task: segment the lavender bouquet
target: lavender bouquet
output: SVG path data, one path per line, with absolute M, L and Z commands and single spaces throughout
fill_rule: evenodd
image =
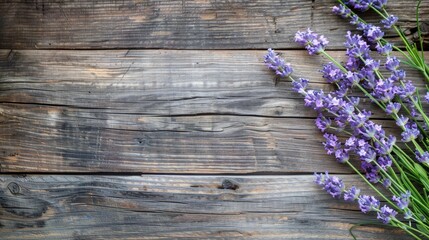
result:
M 416 239 L 429 239 L 429 179 L 428 175 L 429 163 L 429 118 L 424 110 L 422 102 L 429 102 L 429 93 L 421 96 L 412 82 L 406 79 L 406 73 L 400 66 L 401 60 L 393 54 L 393 50 L 404 57 L 402 62 L 420 71 L 424 80 L 429 81 L 429 66 L 424 62 L 423 41 L 419 30 L 419 42 L 411 43 L 397 25 L 398 18 L 388 13 L 386 9 L 386 0 L 351 0 L 339 1 L 340 5 L 333 7 L 333 12 L 349 20 L 362 34 L 353 34 L 349 32 L 345 35 L 346 61 L 342 63 L 333 58 L 325 49 L 329 41 L 323 36 L 309 30 L 296 32 L 295 41 L 307 49 L 310 55 L 322 55 L 329 60 L 321 70 L 323 78 L 335 87 L 333 91 L 326 93 L 322 90 L 308 89 L 308 80 L 304 78 L 294 78 L 292 67 L 273 50 L 269 49 L 264 60 L 269 69 L 273 70 L 279 77 L 291 80 L 294 91 L 302 95 L 306 106 L 312 108 L 317 112 L 316 125 L 324 135 L 325 140 L 323 144 L 327 154 L 334 155 L 338 162 L 346 164 L 358 174 L 375 192 L 377 196 L 366 195 L 354 186 L 347 188 L 341 179 L 328 173 L 315 173 L 315 182 L 335 198 L 342 198 L 346 201 L 357 201 L 360 209 L 363 213 L 376 212 L 378 219 L 385 224 L 400 228 Z M 351 96 L 354 91 L 360 91 L 376 105 L 395 121 L 401 132 L 400 139 L 391 134 L 386 133 L 382 125 L 377 124 L 371 120 L 372 113 L 362 108 L 358 97 Z M 385 29 L 393 29 L 402 39 L 404 48 L 396 47 L 383 38 L 384 34 L 381 27 L 367 23 L 353 11 L 364 11 L 372 9 L 382 17 L 381 24 Z M 417 25 L 419 20 L 417 3 Z M 361 165 L 359 169 L 354 165 Z

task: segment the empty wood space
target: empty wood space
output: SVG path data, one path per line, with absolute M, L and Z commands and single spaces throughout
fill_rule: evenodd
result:
M 352 226 L 357 239 L 408 239 L 402 232 L 379 225 L 374 214 L 363 215 L 355 204 L 333 199 L 313 183 L 313 172 L 329 171 L 342 176 L 348 185 L 358 185 L 367 194 L 373 193 L 350 170 L 325 154 L 322 145 L 323 137 L 314 125 L 315 113 L 304 107 L 303 98 L 291 91 L 289 82 L 274 83 L 274 77 L 263 65 L 263 55 L 268 47 L 280 49 L 286 59 L 293 64 L 296 76 L 310 78 L 312 88 L 330 89 L 318 71 L 328 60 L 320 56 L 310 56 L 292 41 L 295 32 L 310 27 L 330 38 L 329 53 L 340 59 L 344 57 L 343 43 L 346 30 L 352 28 L 347 22 L 330 13 L 335 0 L 213 0 L 178 1 L 140 0 L 62 1 L 46 0 L 0 1 L 0 239 L 289 239 L 352 239 L 349 231 Z M 415 29 L 414 1 L 389 1 L 388 11 L 400 17 L 400 23 L 412 40 Z M 372 107 L 369 99 L 362 98 L 363 106 L 374 112 L 374 118 L 390 131 L 394 124 L 383 113 Z M 424 21 L 429 22 L 429 0 L 423 0 L 420 11 Z M 421 75 L 409 69 L 406 77 L 417 82 Z M 394 32 L 387 32 L 387 38 L 397 42 Z M 375 14 L 364 14 L 370 22 L 376 20 Z M 418 82 L 422 91 L 425 84 Z

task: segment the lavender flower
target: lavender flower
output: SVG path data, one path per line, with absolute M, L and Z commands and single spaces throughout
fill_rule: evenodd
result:
M 370 6 L 372 6 L 378 9 L 380 9 L 384 7 L 387 3 L 387 0 L 347 0 L 349 1 L 345 1 L 345 3 L 355 9 L 363 12 L 364 11 L 368 10 Z
M 309 80 L 302 78 L 297 79 L 299 80 L 293 81 L 292 80 L 293 91 L 294 91 L 301 94 L 302 95 L 307 95 L 306 89 L 308 85 Z
M 396 123 L 399 127 L 404 128 L 405 128 L 405 126 L 409 120 L 409 118 L 408 117 L 404 117 L 402 114 L 401 116 L 397 118 Z
M 293 71 L 289 63 L 285 63 L 284 59 L 278 56 L 278 54 L 272 49 L 268 49 L 268 53 L 266 54 L 264 58 L 264 62 L 268 68 L 274 71 L 275 71 L 276 75 L 280 76 L 281 77 L 288 77 Z
M 380 43 L 377 43 L 376 48 L 378 53 L 385 56 L 390 55 L 391 51 L 392 53 L 393 45 L 389 43 L 387 43 L 384 45 L 380 45 Z
M 388 138 L 384 138 L 378 139 L 378 141 L 374 143 L 376 150 L 379 155 L 387 155 L 392 152 L 394 146 L 396 142 L 396 138 L 394 136 L 390 135 L 389 136 Z M 391 159 L 390 160 L 391 162 Z
M 323 35 L 320 35 L 320 36 L 309 29 L 306 30 L 308 31 L 298 31 L 295 36 L 295 42 L 296 42 L 307 49 L 310 55 L 318 54 L 321 53 L 329 42 Z
M 322 90 L 308 90 L 306 93 L 304 100 L 305 102 L 305 106 L 310 107 L 319 112 L 323 110 L 324 104 L 324 98 L 325 96 Z
M 344 188 L 344 184 L 343 184 L 342 180 L 335 176 L 330 177 L 330 176 L 326 178 L 325 183 L 324 190 L 328 192 L 331 196 L 335 198 L 339 198 Z
M 411 194 L 409 190 L 408 190 L 404 193 L 403 193 L 399 196 L 393 196 L 392 199 L 396 204 L 399 208 L 403 210 L 403 209 L 407 208 L 410 202 L 410 198 Z
M 428 165 L 429 161 L 429 152 L 425 151 L 422 153 L 421 153 L 417 151 L 415 152 L 417 161 L 421 163 L 427 163 Z
M 387 155 L 383 156 L 378 157 L 377 162 L 378 166 L 385 171 L 392 166 L 392 159 Z
M 323 135 L 326 141 L 323 144 L 327 153 L 327 154 L 331 155 L 335 153 L 335 151 L 341 148 L 341 144 L 338 139 L 336 135 L 328 133 L 326 133 Z
M 354 34 L 352 35 L 350 31 L 348 31 L 346 35 L 346 41 L 344 45 L 347 48 L 346 53 L 347 56 L 357 58 L 363 57 L 365 58 L 369 57 L 369 55 L 370 49 L 368 44 L 364 41 L 360 35 Z
M 398 17 L 397 17 L 393 15 L 389 15 L 387 18 L 387 19 L 382 20 L 381 22 L 384 26 L 386 28 L 390 28 L 398 21 Z
M 428 104 L 429 102 L 429 92 L 426 92 L 426 93 L 424 97 L 425 100 Z
M 398 213 L 394 210 L 385 205 L 382 207 L 381 207 L 379 212 L 377 212 L 377 219 L 381 220 L 384 224 L 388 224 L 391 220 L 393 217 L 394 219 L 397 214 Z
M 346 140 L 344 145 L 345 145 L 346 152 L 347 151 L 352 151 L 356 149 L 357 139 L 355 136 L 352 136 Z
M 372 25 L 373 24 L 368 24 L 364 30 L 364 34 L 368 41 L 372 43 L 376 43 L 378 41 L 384 36 L 384 32 L 380 29 L 380 27 Z
M 370 5 L 370 1 L 366 0 L 349 0 L 344 2 L 351 7 L 355 9 L 363 12 L 369 9 Z
M 404 213 L 404 218 L 406 219 L 410 219 L 414 216 L 413 215 L 410 209 L 406 209 Z
M 315 173 L 315 181 L 318 185 L 322 186 L 324 190 L 328 192 L 331 196 L 335 198 L 339 198 L 344 190 L 344 185 L 342 181 L 342 180 L 335 176 L 329 176 L 328 172 L 326 172 L 325 175 Z
M 347 201 L 353 201 L 357 199 L 358 199 L 360 193 L 360 189 L 356 188 L 357 187 L 353 186 L 351 188 L 345 191 L 344 192 L 344 200 Z
M 318 117 L 316 118 L 315 123 L 318 129 L 322 131 L 323 133 L 327 129 L 332 125 L 332 122 L 330 118 L 327 118 L 323 116 L 323 115 L 319 113 Z
M 328 62 L 330 63 L 324 65 L 322 70 L 321 71 L 323 75 L 323 79 L 324 77 L 328 83 L 332 83 L 339 82 L 342 78 L 343 80 L 344 75 L 341 70 L 337 67 L 331 62 Z
M 398 95 L 404 100 L 409 97 L 412 97 L 416 91 L 416 88 L 411 81 L 410 81 L 403 82 L 404 86 L 402 86 L 398 87 L 397 92 Z
M 387 70 L 391 71 L 395 71 L 399 66 L 400 61 L 394 56 L 392 57 L 388 56 L 386 61 L 385 66 Z
M 379 200 L 378 200 L 373 196 L 361 195 L 360 197 L 359 195 L 358 201 L 360 209 L 363 213 L 367 213 L 371 211 L 377 210 L 379 208 L 380 204 Z
M 399 81 L 405 80 L 404 79 L 406 75 L 406 72 L 402 69 L 398 69 L 395 71 L 393 71 L 390 77 L 390 79 L 394 81 L 394 82 Z
M 325 179 L 324 175 L 321 172 L 320 174 L 314 173 L 315 178 L 314 182 L 319 185 L 322 186 L 324 185 Z M 326 173 L 327 175 L 327 172 Z
M 387 105 L 385 110 L 387 114 L 392 115 L 396 115 L 399 111 L 401 107 L 402 106 L 398 103 L 389 102 L 391 103 L 387 103 L 389 104 Z
M 340 163 L 344 163 L 348 161 L 349 159 L 349 153 L 343 149 L 339 149 L 335 151 L 335 156 L 338 162 Z
M 373 91 L 371 94 L 378 100 L 385 103 L 391 102 L 395 96 L 396 92 L 397 92 L 397 88 L 394 84 L 394 81 L 390 79 L 382 80 L 380 79 L 375 81 L 375 86 L 373 87 Z
M 418 129 L 416 124 L 411 122 L 410 122 L 405 125 L 405 129 L 401 134 L 403 143 L 404 142 L 409 142 L 416 139 L 420 134 L 420 132 Z
M 391 185 L 391 180 L 387 178 L 385 178 L 384 180 L 383 178 L 382 184 L 387 190 Z
M 380 9 L 384 7 L 387 3 L 387 0 L 370 0 L 371 3 L 372 1 L 372 6 L 373 6 L 378 9 Z
M 341 16 L 342 18 L 346 18 L 350 16 L 351 12 L 351 10 L 343 5 L 338 5 L 340 6 L 335 6 L 332 8 L 332 12 L 337 15 Z

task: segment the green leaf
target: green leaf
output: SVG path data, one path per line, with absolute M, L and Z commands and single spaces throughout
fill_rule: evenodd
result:
M 419 224 L 416 224 L 417 229 L 422 232 L 425 233 L 427 233 L 428 235 L 429 232 L 427 228 L 423 225 Z
M 414 167 L 416 171 L 419 175 L 421 177 L 428 181 L 429 181 L 427 173 L 425 169 L 419 164 L 418 163 L 414 163 Z

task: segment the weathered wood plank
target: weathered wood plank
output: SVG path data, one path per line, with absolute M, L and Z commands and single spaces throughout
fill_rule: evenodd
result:
M 0 135 L 0 169 L 4 172 L 122 172 L 186 173 L 314 172 L 328 169 L 339 172 L 349 172 L 344 167 L 333 163 L 331 158 L 326 156 L 320 142 L 324 140 L 313 125 L 314 113 L 303 107 L 302 98 L 289 90 L 289 83 L 282 83 L 275 88 L 270 74 L 261 63 L 263 51 L 242 51 L 233 53 L 224 51 L 37 51 L 1 51 L 0 74 L 2 80 L 0 87 L 1 124 L 3 129 Z M 313 77 L 316 87 L 325 87 L 316 70 L 323 59 L 306 57 L 302 51 L 289 51 L 286 57 L 297 65 L 296 72 Z M 416 73 L 410 72 L 410 78 L 416 77 Z
M 80 49 L 103 48 L 148 48 L 203 49 L 241 49 L 274 47 L 279 48 L 300 48 L 293 41 L 294 32 L 311 27 L 328 36 L 331 42 L 330 48 L 342 48 L 343 35 L 346 29 L 351 28 L 348 24 L 330 13 L 332 6 L 337 2 L 333 0 L 298 0 L 286 1 L 278 0 L 214 1 L 210 0 L 188 1 L 184 0 L 164 1 L 153 0 L 147 1 L 126 0 L 122 1 L 85 1 L 81 0 L 75 1 L 15 1 L 1 0 L 0 5 L 0 48 L 25 49 Z M 401 18 L 401 24 L 408 28 L 415 27 L 414 1 L 389 1 L 389 10 Z M 421 6 L 421 15 L 426 21 L 429 11 L 429 0 L 423 0 Z M 370 21 L 375 16 L 369 15 Z
M 243 51 L 237 52 L 213 51 L 47 51 L 0 51 L 0 107 L 1 111 L 0 156 L 1 172 L 124 172 L 179 173 L 244 173 L 267 172 L 310 172 L 328 169 L 339 172 L 349 172 L 344 167 L 333 163 L 331 158 L 326 156 L 320 142 L 324 140 L 313 125 L 314 113 L 303 107 L 302 98 L 289 90 L 289 83 L 282 83 L 276 88 L 272 81 L 272 76 L 261 63 L 263 51 Z M 314 87 L 325 87 L 316 70 L 323 59 L 306 57 L 302 51 L 289 51 L 285 56 L 296 65 L 296 72 L 315 79 Z M 413 71 L 409 73 L 411 80 L 417 76 Z
M 33 175 L 21 177 L 17 176 L 1 175 L 0 180 L 0 235 L 3 240 L 16 239 L 167 239 L 204 239 L 208 238 L 231 239 L 351 239 L 348 231 L 354 224 L 366 221 L 376 220 L 373 214 L 365 215 L 359 212 L 356 204 L 335 200 L 312 183 L 313 176 L 252 176 L 244 177 L 222 176 L 185 176 L 151 175 L 123 177 L 117 176 L 89 176 Z M 353 232 L 361 239 L 408 239 L 401 231 L 376 227 L 359 227 Z M 361 186 L 357 176 L 344 176 L 347 186 L 353 184 Z M 365 186 L 362 192 L 371 193 Z

